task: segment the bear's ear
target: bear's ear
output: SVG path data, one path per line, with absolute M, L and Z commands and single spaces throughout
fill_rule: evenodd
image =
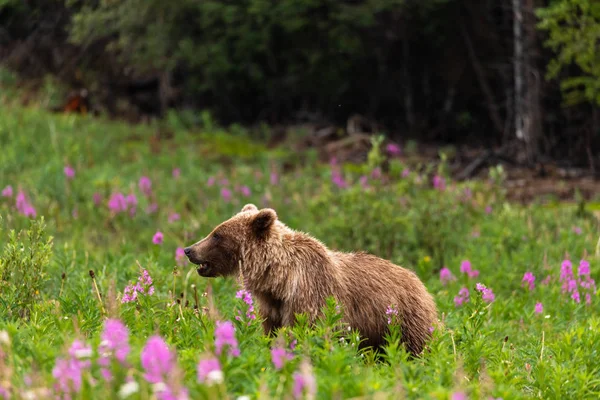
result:
M 253 218 L 251 222 L 251 227 L 254 234 L 260 238 L 264 238 L 268 234 L 269 230 L 277 218 L 277 214 L 274 210 L 269 208 L 265 208 L 260 210 Z
M 257 207 L 253 204 L 247 204 L 242 208 L 241 212 L 252 211 L 258 211 Z

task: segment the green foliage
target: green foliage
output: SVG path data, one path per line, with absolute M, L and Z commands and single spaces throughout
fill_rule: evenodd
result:
M 70 35 L 72 41 L 79 44 L 108 43 L 107 48 L 119 56 L 122 62 L 140 72 L 181 70 L 186 72 L 186 91 L 190 94 L 209 97 L 216 112 L 240 118 L 254 117 L 256 113 L 277 112 L 305 100 L 318 102 L 314 106 L 323 110 L 332 109 L 347 96 L 371 91 L 371 86 L 349 87 L 347 77 L 360 75 L 367 83 L 393 77 L 383 67 L 397 38 L 385 33 L 394 29 L 395 24 L 387 21 L 398 21 L 400 14 L 408 10 L 404 0 L 373 0 L 354 2 L 299 0 L 270 1 L 260 0 L 246 0 L 233 2 L 180 0 L 176 1 L 144 0 L 104 1 L 94 2 L 70 0 L 66 3 L 74 10 Z M 419 3 L 417 10 L 430 10 L 445 4 L 446 0 L 432 0 Z M 393 97 L 394 90 L 385 90 Z M 382 64 L 374 69 L 373 64 Z
M 201 134 L 187 132 L 186 116 L 171 116 L 168 122 L 173 135 L 154 147 L 155 127 L 137 126 L 72 115 L 51 115 L 35 108 L 0 107 L 0 143 L 3 150 L 0 168 L 0 191 L 10 184 L 16 192 L 10 197 L 0 197 L 0 209 L 5 229 L 0 234 L 3 272 L 11 270 L 10 280 L 1 282 L 0 347 L 11 356 L 0 360 L 0 385 L 15 397 L 46 398 L 56 381 L 51 374 L 58 358 L 65 358 L 75 338 L 92 347 L 91 367 L 84 372 L 81 398 L 116 397 L 129 377 L 140 385 L 130 399 L 147 399 L 156 394 L 145 378 L 140 355 L 149 337 L 158 333 L 175 352 L 180 371 L 172 378 L 189 388 L 191 398 L 290 398 L 296 374 L 314 374 L 318 398 L 450 398 L 455 392 L 465 392 L 471 398 L 596 398 L 599 390 L 597 359 L 600 345 L 597 291 L 591 295 L 591 305 L 576 302 L 561 290 L 561 261 L 568 257 L 576 267 L 580 258 L 589 260 L 592 277 L 598 281 L 598 255 L 593 255 L 600 235 L 592 204 L 516 206 L 505 201 L 500 185 L 505 175 L 500 168 L 493 169 L 487 182 L 454 183 L 446 175 L 447 165 L 411 167 L 400 157 L 383 164 L 377 145 L 365 165 L 326 165 L 304 161 L 300 155 L 268 150 L 261 144 L 250 141 L 240 127 L 220 128 L 207 113 L 200 117 Z M 285 224 L 314 235 L 331 248 L 352 251 L 368 251 L 414 270 L 435 298 L 442 320 L 422 357 L 412 358 L 400 344 L 401 330 L 392 323 L 383 354 L 360 349 L 356 330 L 341 323 L 344 310 L 329 298 L 321 318 L 311 327 L 305 315 L 297 315 L 297 326 L 281 329 L 274 338 L 263 335 L 260 319 L 248 319 L 249 306 L 235 295 L 240 285 L 233 279 L 202 279 L 193 266 L 176 261 L 175 249 L 192 244 L 247 203 L 273 207 Z M 113 383 L 103 381 L 97 359 L 105 318 L 118 318 L 129 328 L 131 349 L 126 365 L 115 366 Z M 215 321 L 233 322 L 241 355 L 215 354 Z M 125 287 L 139 278 L 140 265 L 152 275 L 155 292 L 132 303 L 121 303 Z M 218 357 L 224 380 L 211 386 L 198 382 L 196 373 L 199 359 Z M 16 211 L 15 194 L 22 190 L 55 237 L 52 250 L 40 219 L 33 222 Z M 117 213 L 107 207 L 112 193 L 137 196 L 137 210 Z M 273 363 L 271 351 L 276 346 L 292 354 L 278 370 Z M 493 290 L 496 299 L 486 304 L 474 287 L 479 281 Z M 532 292 L 522 286 L 524 272 L 532 272 L 537 278 Z M 469 301 L 457 308 L 454 299 L 463 287 L 471 292 Z M 461 260 L 468 260 L 479 275 L 471 278 L 460 271 Z M 146 196 L 138 186 L 142 175 L 152 179 L 152 193 Z M 455 278 L 441 283 L 439 270 L 446 266 Z M 27 318 L 19 318 L 18 303 L 27 298 Z M 164 233 L 164 243 L 155 246 L 151 239 L 158 229 Z M 74 179 L 68 179 L 62 171 L 66 164 L 76 169 Z M 543 314 L 534 313 L 536 302 L 543 303 Z M 231 190 L 231 199 L 223 198 L 222 189 Z M 344 181 L 332 181 L 333 172 L 339 173 Z M 180 168 L 180 176 L 173 177 L 173 168 Z M 378 177 L 380 165 L 388 169 Z M 169 219 L 177 212 L 181 219 Z
M 46 269 L 52 257 L 52 237 L 48 237 L 46 233 L 46 227 L 43 217 L 31 222 L 29 229 L 17 233 L 12 229 L 8 236 L 8 241 L 4 247 L 0 260 L 0 289 L 2 293 L 1 302 L 2 309 L 0 314 L 4 318 L 29 317 L 33 304 L 40 299 L 40 294 L 47 277 Z
M 548 65 L 548 78 L 557 78 L 561 79 L 561 87 L 565 94 L 565 102 L 570 105 L 576 104 L 584 101 L 600 104 L 600 3 L 593 0 L 562 0 L 553 2 L 548 7 L 539 9 L 535 12 L 540 19 L 538 28 L 548 32 L 549 37 L 544 43 L 556 53 L 556 57 Z M 569 69 L 572 65 L 576 65 L 580 71 L 577 75 L 573 76 L 560 77 L 560 72 Z

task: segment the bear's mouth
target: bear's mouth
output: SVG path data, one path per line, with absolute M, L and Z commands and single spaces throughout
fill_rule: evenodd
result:
M 205 261 L 202 261 L 193 263 L 197 265 L 197 271 L 200 276 L 207 277 L 213 277 L 216 275 L 213 273 L 213 269 L 211 264 Z

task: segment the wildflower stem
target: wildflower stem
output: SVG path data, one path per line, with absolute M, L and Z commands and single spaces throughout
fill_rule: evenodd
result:
M 453 349 L 454 359 L 456 363 L 457 358 L 456 347 L 454 337 L 452 332 L 450 332 L 451 339 L 452 341 Z
M 92 279 L 93 286 L 100 305 L 103 315 L 106 315 L 106 311 L 104 307 L 102 299 L 98 288 L 93 270 L 90 270 L 89 272 Z
M 545 333 L 546 332 L 542 331 L 542 340 L 541 344 L 540 361 L 544 360 L 543 359 L 543 356 L 545 340 Z

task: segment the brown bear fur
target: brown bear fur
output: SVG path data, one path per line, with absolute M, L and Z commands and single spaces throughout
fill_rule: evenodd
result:
M 248 204 L 236 215 L 219 225 L 204 239 L 184 250 L 191 262 L 198 265 L 198 273 L 205 277 L 238 275 L 241 267 L 245 287 L 258 302 L 265 332 L 269 333 L 280 327 L 294 325 L 296 313 L 307 313 L 313 321 L 319 315 L 327 297 L 332 296 L 343 305 L 345 323 L 359 331 L 367 346 L 381 346 L 388 326 L 386 312 L 390 305 L 398 310 L 401 323 L 402 339 L 408 350 L 414 354 L 419 354 L 430 335 L 430 328 L 437 324 L 437 310 L 434 300 L 418 277 L 413 272 L 378 257 L 363 253 L 344 253 L 330 250 L 321 242 L 305 233 L 294 231 L 278 220 L 275 211 L 269 208 L 258 210 L 253 204 Z

